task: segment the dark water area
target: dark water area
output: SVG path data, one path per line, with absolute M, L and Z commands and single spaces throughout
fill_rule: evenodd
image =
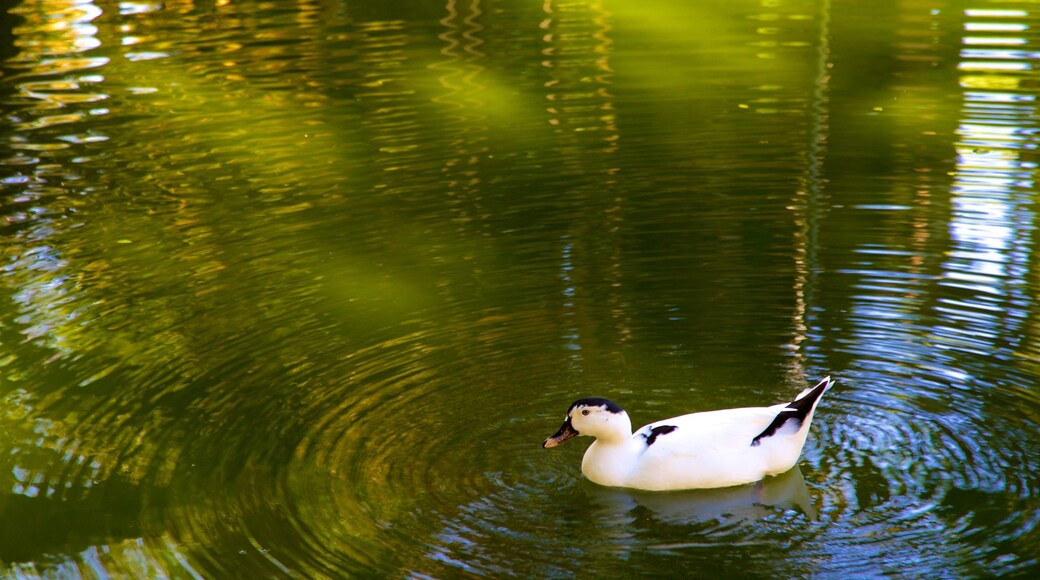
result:
M 0 577 L 555 577 L 701 575 L 744 577 L 1030 577 L 1040 571 L 1040 279 L 1036 207 L 1040 136 L 1040 11 L 1032 2 L 972 1 L 522 1 L 26 0 L 2 4 L 0 29 Z M 582 479 L 583 439 L 542 450 L 572 400 L 601 395 L 623 404 L 638 425 L 688 412 L 781 402 L 829 373 L 839 381 L 820 407 L 798 468 L 755 485 L 662 494 L 603 488 Z

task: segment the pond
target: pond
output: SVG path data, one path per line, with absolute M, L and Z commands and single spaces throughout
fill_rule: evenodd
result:
M 1040 568 L 1040 238 L 1036 203 L 1040 140 L 1040 8 L 1031 2 L 972 0 L 755 0 L 680 2 L 657 0 L 154 0 L 26 0 L 4 3 L 0 39 L 0 577 L 622 577 L 705 573 L 733 577 L 967 577 L 1035 574 Z M 637 426 L 687 412 L 780 403 L 829 374 L 839 381 L 821 404 L 797 469 L 757 484 L 707 491 L 652 493 L 598 487 L 580 474 L 584 437 L 550 451 L 541 448 L 575 398 L 605 396 L 626 407 Z

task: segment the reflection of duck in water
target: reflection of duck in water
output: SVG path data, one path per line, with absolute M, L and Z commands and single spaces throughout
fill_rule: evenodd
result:
M 828 376 L 814 387 L 803 392 L 791 402 L 765 407 L 750 407 L 689 414 L 645 425 L 633 435 L 629 417 L 623 409 L 607 399 L 595 398 L 581 399 L 572 404 L 560 429 L 543 443 L 545 448 L 553 447 L 574 436 L 587 435 L 597 438 L 583 456 L 582 471 L 589 480 L 602 485 L 648 490 L 671 490 L 717 488 L 745 484 L 790 470 L 798 460 L 816 407 L 822 396 L 834 383 Z
M 812 503 L 800 469 L 796 467 L 780 475 L 747 485 L 715 489 L 687 490 L 663 493 L 614 488 L 592 487 L 588 490 L 590 500 L 596 505 L 611 513 L 619 515 L 628 513 L 640 506 L 650 510 L 658 521 L 673 524 L 690 524 L 721 520 L 756 521 L 776 513 L 776 508 L 797 510 L 811 520 L 817 520 L 817 513 Z

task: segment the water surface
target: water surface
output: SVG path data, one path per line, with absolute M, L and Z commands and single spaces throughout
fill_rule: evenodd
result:
M 1031 3 L 964 0 L 943 2 L 757 1 L 677 3 L 660 1 L 188 1 L 28 0 L 5 5 L 0 40 L 0 576 L 334 577 L 595 576 L 690 574 L 805 577 L 1031 575 L 1040 567 L 1040 345 L 1036 199 L 1040 138 L 1040 15 Z M 654 494 L 599 488 L 580 477 L 581 439 L 549 452 L 540 448 L 574 398 L 605 395 L 627 407 L 637 425 L 689 411 L 780 402 L 828 373 L 840 380 L 820 408 L 799 469 L 758 484 L 723 490 Z

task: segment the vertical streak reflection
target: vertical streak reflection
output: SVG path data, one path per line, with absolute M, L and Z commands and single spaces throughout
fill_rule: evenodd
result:
M 452 137 L 445 147 L 452 153 L 446 157 L 441 171 L 448 187 L 448 195 L 458 202 L 459 218 L 469 222 L 482 212 L 480 208 L 480 164 L 490 151 L 489 139 L 491 132 L 485 106 L 487 88 L 479 78 L 485 71 L 483 64 L 484 56 L 481 52 L 483 25 L 478 21 L 482 13 L 479 0 L 473 0 L 468 6 L 461 9 L 457 0 L 449 0 L 445 6 L 446 16 L 439 21 L 445 29 L 437 36 L 444 44 L 440 51 L 446 60 L 429 65 L 437 74 L 444 92 L 432 100 L 445 108 L 445 114 L 453 127 Z M 467 200 L 476 207 L 469 207 L 460 200 Z
M 72 304 L 78 289 L 75 281 L 66 270 L 66 257 L 51 239 L 56 232 L 55 223 L 67 216 L 54 200 L 62 199 L 72 189 L 88 189 L 77 164 L 64 162 L 65 158 L 85 159 L 84 150 L 108 138 L 95 131 L 83 130 L 83 121 L 93 114 L 94 103 L 108 96 L 87 88 L 99 85 L 105 78 L 96 69 L 107 64 L 109 59 L 89 54 L 101 45 L 95 22 L 103 13 L 92 1 L 52 0 L 40 3 L 27 3 L 9 11 L 25 21 L 14 29 L 17 55 L 2 64 L 16 72 L 7 79 L 18 96 L 5 103 L 15 105 L 3 111 L 0 135 L 0 193 L 6 194 L 2 221 L 17 228 L 0 246 L 0 255 L 7 263 L 2 274 L 14 291 L 11 295 L 20 312 L 26 340 L 45 345 L 56 352 L 55 357 L 68 355 L 76 325 L 70 324 L 79 314 Z
M 829 126 L 829 100 L 828 87 L 830 76 L 830 0 L 823 0 L 820 4 L 818 37 L 816 51 L 816 75 L 809 110 L 809 143 L 807 149 L 806 167 L 802 180 L 802 187 L 797 191 L 790 207 L 794 213 L 795 233 L 795 279 L 794 283 L 795 303 L 792 325 L 794 335 L 789 346 L 792 356 L 790 373 L 792 381 L 803 381 L 806 374 L 806 362 L 805 344 L 811 323 L 809 319 L 818 261 L 817 252 L 820 220 L 824 205 L 823 165 L 826 149 Z
M 610 61 L 611 51 L 612 14 L 599 1 L 586 4 L 564 3 L 547 0 L 542 6 L 545 16 L 539 25 L 543 33 L 542 66 L 545 70 L 544 92 L 546 121 L 552 129 L 555 160 L 561 179 L 572 183 L 571 195 L 581 199 L 582 214 L 574 216 L 570 230 L 561 240 L 560 278 L 564 285 L 564 310 L 566 327 L 561 331 L 575 361 L 579 360 L 583 341 L 609 333 L 586 331 L 600 319 L 585 312 L 582 307 L 591 303 L 606 305 L 616 345 L 627 341 L 630 335 L 628 304 L 622 292 L 622 252 L 619 238 L 623 221 L 623 198 L 616 188 L 618 168 L 615 155 L 620 145 L 614 98 L 611 90 L 613 71 Z M 602 294 L 595 300 L 581 300 L 595 293 Z
M 1032 208 L 1036 189 L 1038 136 L 1040 132 L 1035 92 L 1027 88 L 1037 80 L 1037 39 L 1026 36 L 1030 14 L 1023 10 L 966 10 L 959 66 L 962 97 L 949 228 L 951 247 L 944 262 L 942 283 L 949 291 L 937 306 L 936 344 L 940 347 L 978 355 L 1006 357 L 1020 348 L 1019 342 L 1033 302 L 1026 284 L 1033 249 L 1032 239 L 1036 216 Z

